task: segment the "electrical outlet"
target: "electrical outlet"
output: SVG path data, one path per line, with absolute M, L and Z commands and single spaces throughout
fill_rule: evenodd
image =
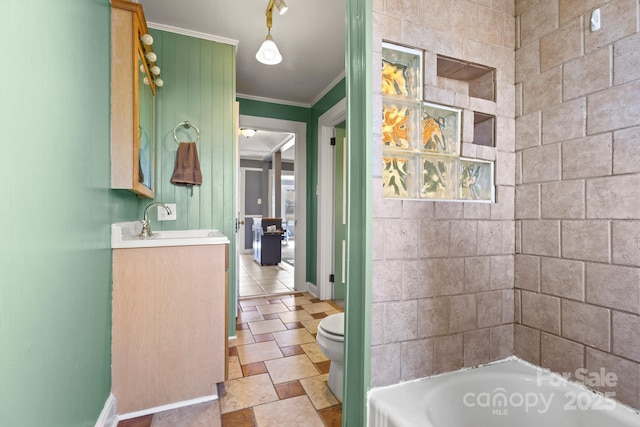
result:
M 171 210 L 171 214 L 167 214 L 167 212 L 165 208 L 161 206 L 157 206 L 157 218 L 159 221 L 172 220 L 177 220 L 176 204 L 164 204 Z

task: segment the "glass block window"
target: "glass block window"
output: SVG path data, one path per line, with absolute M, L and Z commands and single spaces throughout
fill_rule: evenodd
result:
M 382 57 L 382 165 L 383 197 L 389 198 L 491 202 L 495 201 L 494 168 L 493 162 L 460 157 L 462 109 L 425 101 L 422 96 L 423 78 L 423 51 L 383 42 Z

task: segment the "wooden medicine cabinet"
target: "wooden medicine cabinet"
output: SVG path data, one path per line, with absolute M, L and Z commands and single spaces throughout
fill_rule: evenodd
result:
M 149 40 L 141 41 L 142 36 L 149 34 L 142 6 L 125 0 L 111 0 L 112 11 L 111 20 L 112 25 L 111 34 L 112 75 L 111 86 L 111 187 L 115 189 L 128 189 L 142 197 L 154 198 L 155 128 L 155 91 L 161 84 L 156 74 L 160 72 L 156 64 L 156 57 Z

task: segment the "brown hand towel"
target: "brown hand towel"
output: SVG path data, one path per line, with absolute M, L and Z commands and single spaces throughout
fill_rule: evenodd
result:
M 176 156 L 174 171 L 170 180 L 174 185 L 191 187 L 194 185 L 201 185 L 202 181 L 202 177 L 196 144 L 195 142 L 181 142 L 179 145 Z

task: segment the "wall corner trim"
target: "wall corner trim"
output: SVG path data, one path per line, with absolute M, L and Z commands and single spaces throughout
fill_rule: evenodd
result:
M 116 400 L 114 395 L 111 392 L 108 397 L 97 421 L 96 422 L 95 427 L 117 427 L 118 422 L 116 406 Z

